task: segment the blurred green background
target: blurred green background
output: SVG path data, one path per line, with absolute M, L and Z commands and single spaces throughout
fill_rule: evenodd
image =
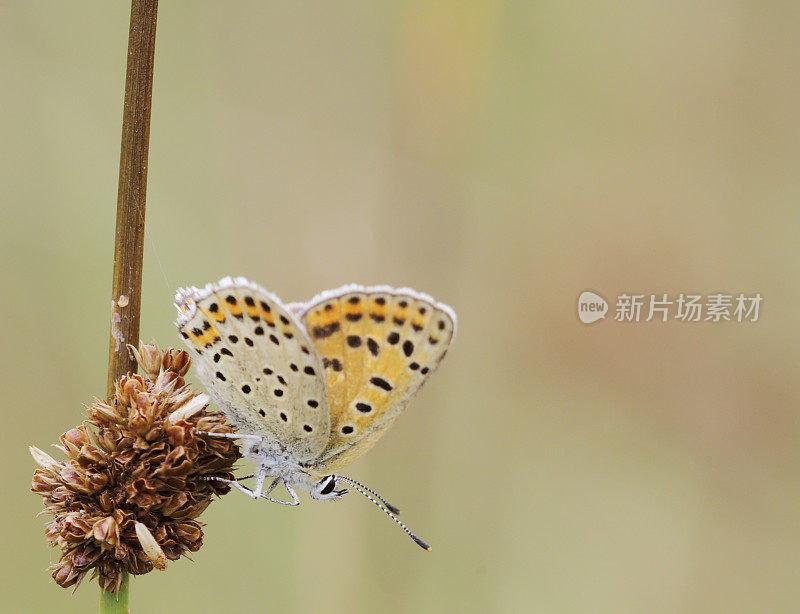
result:
M 344 1 L 334 2 L 161 2 L 152 119 L 142 337 L 177 345 L 171 301 L 176 287 L 245 274 L 291 302 L 350 281 L 412 286 L 454 306 L 460 318 L 459 335 L 447 360 L 388 436 L 347 471 L 404 508 L 403 519 L 435 548 L 426 555 L 366 501 L 350 496 L 335 506 L 306 501 L 298 510 L 256 503 L 233 493 L 208 509 L 205 546 L 194 557 L 133 581 L 131 612 L 574 612 L 622 613 L 796 612 L 800 601 L 800 515 L 798 347 L 800 183 L 800 4 L 793 2 Z M 3 543 L 0 596 L 4 612 L 95 612 L 97 585 L 85 582 L 74 597 L 51 582 L 44 568 L 58 557 L 45 546 L 39 498 L 28 491 L 34 466 L 26 446 L 46 447 L 82 417 L 82 406 L 105 389 L 113 237 L 129 4 L 98 2 L 4 2 L 0 14 L 2 224 L 0 228 L 4 314 L 1 323 Z M 576 296 L 590 288 L 613 302 L 619 293 L 761 293 L 764 299 L 758 323 L 600 322 L 587 327 L 576 319 Z

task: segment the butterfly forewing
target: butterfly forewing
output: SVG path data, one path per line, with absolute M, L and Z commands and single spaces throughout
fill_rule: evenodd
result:
M 350 286 L 334 291 L 326 292 L 300 308 L 293 306 L 322 359 L 327 391 L 330 416 L 330 436 L 316 464 L 324 470 L 331 470 L 342 466 L 365 452 L 383 435 L 445 355 L 455 330 L 455 316 L 451 309 L 427 296 L 407 289 L 395 290 L 385 287 L 366 288 Z
M 322 453 L 329 436 L 329 415 L 321 362 L 303 327 L 276 297 L 244 279 L 226 279 L 202 289 L 192 288 L 179 290 L 176 301 L 180 314 L 176 324 L 187 345 L 194 353 L 193 359 L 198 375 L 215 401 L 242 432 L 264 436 L 267 446 L 287 450 L 300 462 L 313 461 Z

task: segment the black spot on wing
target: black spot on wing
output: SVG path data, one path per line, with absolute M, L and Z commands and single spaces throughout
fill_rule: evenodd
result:
M 367 346 L 370 352 L 373 356 L 377 356 L 379 352 L 379 346 L 377 342 L 372 338 L 367 338 Z
M 343 366 L 340 360 L 337 358 L 330 359 L 326 357 L 323 357 L 323 367 L 326 368 L 330 367 L 335 371 L 342 371 Z
M 388 392 L 392 390 L 393 386 L 386 380 L 382 378 L 377 376 L 373 376 L 369 381 L 373 385 Z
M 325 338 L 331 335 L 340 330 L 340 322 L 333 322 L 333 323 L 320 327 L 320 326 L 312 328 L 312 336 L 317 339 L 321 338 Z

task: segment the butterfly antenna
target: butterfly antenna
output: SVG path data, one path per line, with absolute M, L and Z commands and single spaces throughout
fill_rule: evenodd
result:
M 353 479 L 339 475 L 335 475 L 335 480 L 341 480 L 349 484 L 361 494 L 371 501 L 404 530 L 407 535 L 416 543 L 425 550 L 430 551 L 432 547 L 419 538 L 401 521 L 388 509 L 377 500 L 370 495 L 367 491 L 371 492 L 377 496 L 383 503 L 390 507 L 383 498 Z
M 373 490 L 361 483 L 351 478 L 337 475 L 337 478 L 345 480 L 354 485 L 360 486 L 361 488 L 370 493 L 378 499 L 392 514 L 396 515 L 400 515 L 400 509 L 394 506 L 387 501 L 379 494 Z

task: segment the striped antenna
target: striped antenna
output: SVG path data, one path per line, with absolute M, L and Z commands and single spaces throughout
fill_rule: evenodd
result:
M 370 493 L 378 499 L 392 514 L 396 515 L 400 515 L 400 509 L 394 506 L 387 501 L 379 494 L 363 484 L 351 478 L 337 475 L 335 478 L 340 478 L 348 481 L 348 483 L 359 486 L 366 491 Z
M 361 494 L 371 501 L 403 529 L 408 536 L 421 547 L 427 551 L 431 551 L 432 547 L 412 533 L 405 524 L 398 519 L 387 507 L 393 510 L 398 510 L 389 504 L 379 495 L 351 478 L 339 475 L 334 475 L 335 480 L 341 480 L 349 484 Z M 386 507 L 370 495 L 367 491 L 375 495 Z

